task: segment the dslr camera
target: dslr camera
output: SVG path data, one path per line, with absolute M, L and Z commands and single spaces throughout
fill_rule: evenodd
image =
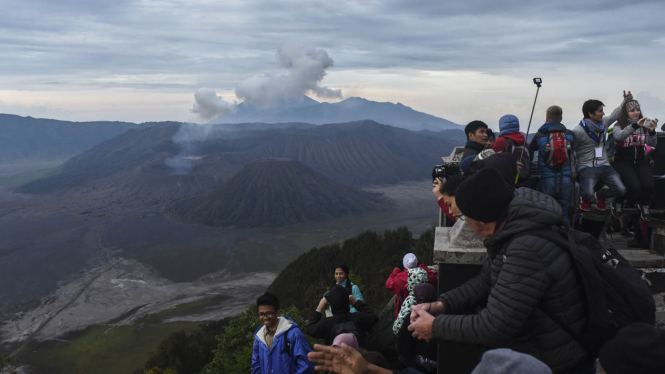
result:
M 435 179 L 440 178 L 445 181 L 447 177 L 446 168 L 442 165 L 437 165 L 433 168 L 432 173 L 432 180 L 437 180 Z

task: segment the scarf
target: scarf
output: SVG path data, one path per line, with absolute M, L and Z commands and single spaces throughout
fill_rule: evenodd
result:
M 589 137 L 598 145 L 604 137 L 605 127 L 603 120 L 596 124 L 587 117 L 580 122 L 580 126 L 584 128 Z

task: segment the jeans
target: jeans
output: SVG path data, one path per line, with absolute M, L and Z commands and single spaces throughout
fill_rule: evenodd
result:
M 622 182 L 618 173 L 611 166 L 604 166 L 602 167 L 586 167 L 579 171 L 580 187 L 582 199 L 586 201 L 591 201 L 594 196 L 594 188 L 599 180 L 603 182 L 609 189 L 601 189 L 598 193 L 599 198 L 619 197 L 624 195 L 626 192 L 626 188 Z
M 552 197 L 561 205 L 563 214 L 562 215 L 562 221 L 570 223 L 568 211 L 572 198 L 573 184 L 571 179 L 569 176 L 560 175 L 552 177 L 539 179 L 538 188 L 539 191 Z
M 616 161 L 613 166 L 619 175 L 627 190 L 626 196 L 616 199 L 616 202 L 623 203 L 625 198 L 630 198 L 634 199 L 641 205 L 648 205 L 655 190 L 655 185 L 652 172 L 648 160 L 643 160 L 635 163 L 631 161 Z

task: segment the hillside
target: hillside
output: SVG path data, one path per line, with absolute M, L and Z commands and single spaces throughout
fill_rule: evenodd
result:
M 271 123 L 288 122 L 302 122 L 315 124 L 338 123 L 365 120 L 372 120 L 383 124 L 415 131 L 426 129 L 436 131 L 447 129 L 461 129 L 460 126 L 448 120 L 417 111 L 400 103 L 395 104 L 387 102 L 376 102 L 357 97 L 352 97 L 337 103 L 319 102 L 305 96 L 300 100 L 292 100 L 282 101 L 268 108 L 257 108 L 249 104 L 241 103 L 234 114 L 220 116 L 210 123 L 267 122 Z
M 171 212 L 176 216 L 187 223 L 198 223 L 213 226 L 235 226 L 239 227 L 268 226 L 280 226 L 310 221 L 323 221 L 350 215 L 360 215 L 380 208 L 380 198 L 352 187 L 342 185 L 334 181 L 300 162 L 286 159 L 268 159 L 254 162 L 244 168 L 215 191 L 202 198 L 176 205 Z
M 288 158 L 302 162 L 327 177 L 339 183 L 364 185 L 393 184 L 409 180 L 421 180 L 428 177 L 432 166 L 440 163 L 440 157 L 448 154 L 458 142 L 384 125 L 371 121 L 358 121 L 349 123 L 323 125 L 314 127 L 301 124 L 272 128 L 265 124 L 235 125 L 217 125 L 211 128 L 204 127 L 210 133 L 203 138 L 192 136 L 190 141 L 175 143 L 174 139 L 187 138 L 183 133 L 184 125 L 169 123 L 132 130 L 106 141 L 71 159 L 49 176 L 21 186 L 16 190 L 26 193 L 46 193 L 76 189 L 78 194 L 106 192 L 108 200 L 121 200 L 125 202 L 137 200 L 153 203 L 170 204 L 185 198 L 199 197 L 217 187 L 251 162 L 262 159 Z M 187 173 L 176 173 L 167 163 L 169 159 L 188 163 L 191 167 Z
M 38 160 L 70 157 L 89 149 L 107 139 L 112 138 L 129 130 L 149 125 L 147 124 L 140 125 L 124 122 L 74 122 L 43 119 L 6 114 L 0 114 L 0 163 L 30 160 Z

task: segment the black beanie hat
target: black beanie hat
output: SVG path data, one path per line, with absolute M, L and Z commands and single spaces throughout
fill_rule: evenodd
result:
M 461 184 L 456 191 L 455 199 L 457 207 L 459 208 L 463 215 L 480 222 L 493 222 L 497 221 L 512 199 L 513 195 L 511 187 L 507 185 L 502 176 L 496 169 L 485 167 L 480 170 Z
M 350 313 L 349 298 L 349 294 L 347 290 L 343 286 L 339 285 L 334 285 L 330 290 L 325 296 L 326 299 L 330 305 L 333 315 L 339 314 Z
M 646 323 L 634 323 L 620 330 L 613 339 L 607 342 L 600 351 L 598 357 L 601 365 L 607 374 L 665 373 L 665 331 L 658 329 L 653 326 Z
M 497 169 L 503 177 L 506 182 L 512 187 L 515 185 L 517 178 L 517 167 L 516 162 L 512 154 L 503 152 L 504 153 L 497 153 L 491 156 L 484 160 L 485 167 L 489 167 Z

